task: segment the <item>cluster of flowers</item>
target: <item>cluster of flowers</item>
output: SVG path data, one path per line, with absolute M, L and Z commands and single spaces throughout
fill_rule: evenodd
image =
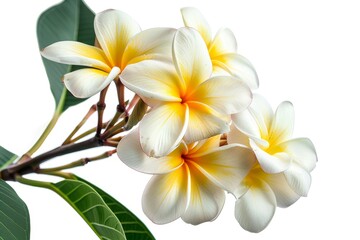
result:
M 235 196 L 235 218 L 246 231 L 260 232 L 269 224 L 275 212 L 276 207 L 289 207 L 301 197 L 307 195 L 311 182 L 310 172 L 314 169 L 317 159 L 314 146 L 308 138 L 292 139 L 294 120 L 293 105 L 289 102 L 280 103 L 275 113 L 264 98 L 252 92 L 258 87 L 258 79 L 255 70 L 247 59 L 237 53 L 237 44 L 233 33 L 227 28 L 220 29 L 213 39 L 209 25 L 199 11 L 193 8 L 185 8 L 181 10 L 185 26 L 179 29 L 165 28 L 155 28 L 142 31 L 136 22 L 125 13 L 115 10 L 107 10 L 96 15 L 94 24 L 97 42 L 94 47 L 79 42 L 65 41 L 54 43 L 43 50 L 42 55 L 51 60 L 66 64 L 88 66 L 67 74 L 63 78 L 66 88 L 75 96 L 81 98 L 90 97 L 104 89 L 113 81 L 118 81 L 141 98 L 148 106 L 148 111 L 139 124 L 124 136 L 117 147 L 118 156 L 127 165 L 135 170 L 153 175 L 144 192 L 142 201 L 143 211 L 154 223 L 163 224 L 171 222 L 181 217 L 186 223 L 197 224 L 216 219 L 224 204 L 226 191 Z

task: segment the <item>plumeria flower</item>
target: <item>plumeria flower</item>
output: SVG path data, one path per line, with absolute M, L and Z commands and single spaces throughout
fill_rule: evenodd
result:
M 91 46 L 80 42 L 72 41 L 63 41 L 57 42 L 43 49 L 41 53 L 44 57 L 56 62 L 65 64 L 86 66 L 88 67 L 65 74 L 63 80 L 66 87 L 74 96 L 81 98 L 87 98 L 99 92 L 109 85 L 114 79 L 118 79 L 119 74 L 124 70 L 127 65 L 147 59 L 156 58 L 163 54 L 171 53 L 171 40 L 175 31 L 174 29 L 162 28 L 149 29 L 142 32 L 138 24 L 130 16 L 123 12 L 116 10 L 107 10 L 95 15 L 94 26 L 96 37 L 99 47 L 95 46 Z
M 241 183 L 241 186 L 236 194 L 237 199 L 235 210 L 235 215 L 241 226 L 245 229 L 252 232 L 258 232 L 264 229 L 269 223 L 274 215 L 276 206 L 283 207 L 291 206 L 301 196 L 307 196 L 311 183 L 311 177 L 310 173 L 315 167 L 317 160 L 315 149 L 311 141 L 306 138 L 301 138 L 291 139 L 292 135 L 294 122 L 294 111 L 291 102 L 282 102 L 274 113 L 266 100 L 259 95 L 254 95 L 253 102 L 247 110 L 237 114 L 233 115 L 233 122 L 236 127 L 232 127 L 228 135 L 228 143 L 238 143 L 246 145 L 253 150 L 256 156 L 257 162 L 249 173 Z
M 234 194 L 236 198 L 235 209 L 235 217 L 242 228 L 248 231 L 257 233 L 265 229 L 273 218 L 277 206 L 282 208 L 290 206 L 297 201 L 300 197 L 289 185 L 284 174 L 283 173 L 271 174 L 265 173 L 258 163 L 253 165 L 252 169 L 243 180 L 242 180 L 238 189 Z
M 310 139 L 306 138 L 300 138 L 292 139 L 292 135 L 294 126 L 294 112 L 293 105 L 289 102 L 282 102 L 274 113 L 268 102 L 258 94 L 254 94 L 253 100 L 249 108 L 242 112 L 233 115 L 232 117 L 234 124 L 242 134 L 242 143 L 251 147 L 254 151 L 263 170 L 268 173 L 277 173 L 285 171 L 299 174 L 302 172 L 306 175 L 309 175 L 304 172 L 311 172 L 315 167 L 317 159 L 315 149 Z
M 142 203 L 143 211 L 154 223 L 163 224 L 171 222 L 181 217 L 186 222 L 194 225 L 213 220 L 218 216 L 222 209 L 225 199 L 225 194 L 224 190 L 233 191 L 238 187 L 239 182 L 249 171 L 255 161 L 254 155 L 251 150 L 238 144 L 230 145 L 219 147 L 220 140 L 220 136 L 216 136 L 196 143 L 186 144 L 183 142 L 172 152 L 168 155 L 160 158 L 154 158 L 150 157 L 144 153 L 139 141 L 138 129 L 134 129 L 120 141 L 117 150 L 119 158 L 128 166 L 138 171 L 156 175 L 151 178 L 143 194 Z
M 193 29 L 187 28 L 181 28 L 175 34 L 172 48 L 173 62 L 149 60 L 128 66 L 122 73 L 121 80 L 125 86 L 140 96 L 152 109 L 142 120 L 139 125 L 141 147 L 147 155 L 157 157 L 165 156 L 174 150 L 180 143 L 183 138 L 187 144 L 229 131 L 230 114 L 242 111 L 250 104 L 252 96 L 251 92 L 247 85 L 239 79 L 228 76 L 211 77 L 212 69 L 211 61 L 206 47 L 199 33 Z
M 237 53 L 237 41 L 232 31 L 227 28 L 223 28 L 218 31 L 213 39 L 211 29 L 208 23 L 200 12 L 200 11 L 195 8 L 188 7 L 181 9 L 182 16 L 185 26 L 195 28 L 201 35 L 207 46 L 213 66 L 215 72 L 221 72 L 225 71 L 244 80 L 248 84 L 251 89 L 256 89 L 259 85 L 258 77 L 251 63 L 244 57 Z

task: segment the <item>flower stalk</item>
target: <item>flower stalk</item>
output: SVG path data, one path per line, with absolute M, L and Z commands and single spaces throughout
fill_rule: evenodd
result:
M 73 136 L 77 133 L 79 129 L 83 126 L 93 113 L 96 112 L 97 107 L 95 104 L 91 106 L 88 112 L 81 121 L 75 128 L 67 138 L 64 142 L 63 145 L 65 145 L 71 143 L 72 141 Z
M 49 173 L 56 172 L 60 171 L 77 167 L 86 165 L 87 164 L 90 162 L 91 162 L 104 159 L 109 157 L 116 153 L 116 149 L 112 149 L 114 150 L 107 151 L 97 156 L 88 158 L 80 158 L 80 159 L 64 165 L 62 166 L 52 168 L 40 169 L 37 170 L 37 173 L 45 173 L 45 174 Z
M 60 117 L 63 110 L 67 92 L 66 88 L 64 88 L 59 102 L 52 118 L 42 134 L 32 147 L 24 154 L 22 156 L 18 161 L 19 163 L 24 162 L 30 159 L 31 159 L 31 157 L 42 145 L 55 126 L 57 122 Z
M 16 180 L 16 175 L 22 175 L 35 172 L 39 169 L 39 165 L 44 162 L 53 158 L 75 152 L 88 149 L 97 147 L 104 146 L 104 141 L 96 136 L 92 138 L 78 143 L 65 145 L 61 146 L 49 151 L 42 154 L 36 157 L 27 160 L 27 161 L 12 165 L 5 169 L 0 172 L 0 177 L 4 180 L 12 180 L 12 181 Z
M 105 89 L 100 92 L 100 96 L 99 101 L 97 104 L 98 120 L 98 122 L 96 132 L 96 136 L 100 136 L 102 128 L 103 122 L 103 114 L 106 106 L 105 101 L 105 99 L 108 88 L 107 86 Z

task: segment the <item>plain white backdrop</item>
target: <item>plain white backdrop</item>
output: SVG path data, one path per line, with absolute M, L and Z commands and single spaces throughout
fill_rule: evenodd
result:
M 358 1 L 342 0 L 305 0 L 301 1 L 287 0 L 264 1 L 256 0 L 251 1 L 237 0 L 208 1 L 182 0 L 177 1 L 157 0 L 148 1 L 86 0 L 87 4 L 96 12 L 110 8 L 122 10 L 135 18 L 143 29 L 160 26 L 177 28 L 182 26 L 180 7 L 192 6 L 200 9 L 212 27 L 214 35 L 219 27 L 229 27 L 236 35 L 238 42 L 238 51 L 252 62 L 260 78 L 260 87 L 257 91 L 269 99 L 274 108 L 282 101 L 289 100 L 294 104 L 296 116 L 295 137 L 309 137 L 315 144 L 319 161 L 312 174 L 313 180 L 308 198 L 303 198 L 287 209 L 278 209 L 269 227 L 259 234 L 248 233 L 239 226 L 233 214 L 235 200 L 229 194 L 223 211 L 216 221 L 198 226 L 189 225 L 180 220 L 166 225 L 155 225 L 141 211 L 141 194 L 150 176 L 136 172 L 128 168 L 116 156 L 73 170 L 76 174 L 91 181 L 115 197 L 130 209 L 143 221 L 158 240 L 197 239 L 316 239 L 357 239 L 360 235 L 358 229 L 358 217 L 360 213 L 359 180 L 360 160 L 358 155 L 360 127 L 359 107 L 360 99 L 360 57 L 360 18 Z M 20 155 L 26 151 L 37 139 L 51 117 L 54 109 L 54 104 L 37 45 L 36 34 L 36 21 L 41 12 L 60 1 L 56 0 L 22 0 L 2 2 L 0 18 L 1 73 L 0 80 L 0 145 Z M 67 203 L 54 193 L 46 190 L 10 183 L 27 205 L 31 216 L 31 240 L 97 239 L 94 233 Z M 92 98 L 66 111 L 39 153 L 58 146 L 97 99 Z M 91 157 L 100 151 L 71 155 L 66 160 L 75 160 L 80 157 Z M 109 116 L 113 106 L 109 105 Z

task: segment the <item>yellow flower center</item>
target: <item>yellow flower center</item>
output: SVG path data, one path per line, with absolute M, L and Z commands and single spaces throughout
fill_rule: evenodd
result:
M 260 164 L 257 163 L 249 172 L 245 178 L 243 179 L 242 183 L 248 187 L 255 187 L 260 185 L 259 179 L 264 180 L 266 179 L 267 175 L 262 169 L 260 165 Z

